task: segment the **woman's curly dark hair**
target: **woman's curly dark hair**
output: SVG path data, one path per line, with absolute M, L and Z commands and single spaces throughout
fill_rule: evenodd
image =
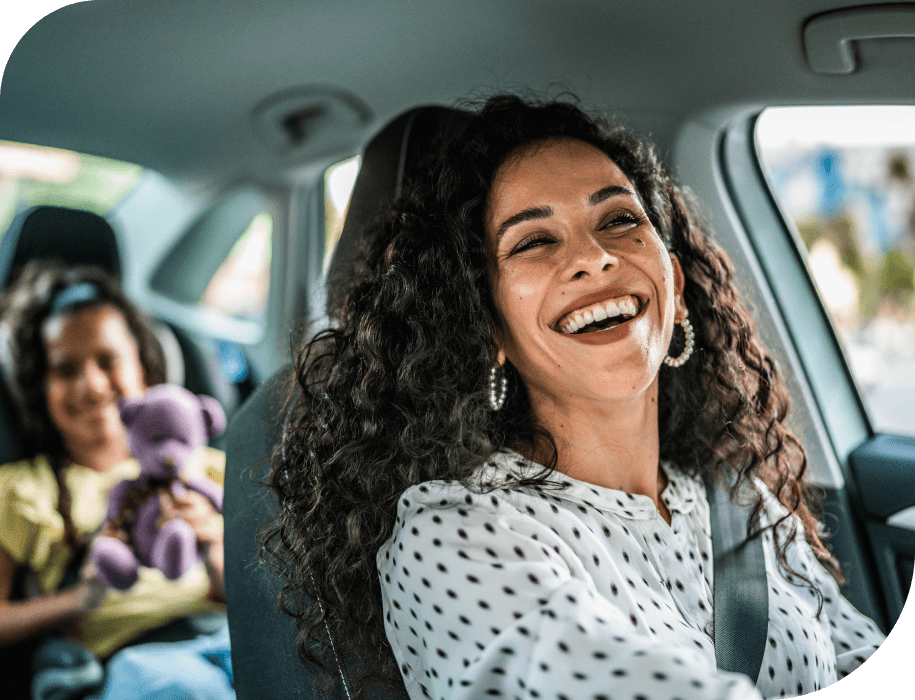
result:
M 750 314 L 739 301 L 727 256 L 707 237 L 691 197 L 674 182 L 650 145 L 620 126 L 587 115 L 571 101 L 533 103 L 510 95 L 490 98 L 440 153 L 431 176 L 413 182 L 388 214 L 367 232 L 366 265 L 345 300 L 337 321 L 296 352 L 290 419 L 274 457 L 269 483 L 279 496 L 281 511 L 264 531 L 264 557 L 282 565 L 285 579 L 279 606 L 297 620 L 299 657 L 318 666 L 329 628 L 334 630 L 335 654 L 396 683 L 397 673 L 384 631 L 375 554 L 392 533 L 398 497 L 411 485 L 434 479 L 468 480 L 493 453 L 503 447 L 546 445 L 552 456 L 541 473 L 527 482 L 547 480 L 557 461 L 555 443 L 533 420 L 527 395 L 516 371 L 505 363 L 511 390 L 501 412 L 489 410 L 488 375 L 495 356 L 494 335 L 498 322 L 487 272 L 484 213 L 493 176 L 506 159 L 528 146 L 561 136 L 592 144 L 615 162 L 632 182 L 652 224 L 670 252 L 678 255 L 686 280 L 684 296 L 695 331 L 696 354 L 681 368 L 662 367 L 659 384 L 660 455 L 688 474 L 716 474 L 727 464 L 738 473 L 737 487 L 758 476 L 786 508 L 799 516 L 812 549 L 838 575 L 838 566 L 819 538 L 820 529 L 808 505 L 805 450 L 784 424 L 790 401 L 771 357 L 758 341 Z M 779 563 L 788 573 L 814 585 L 789 567 L 784 552 L 795 532 L 778 545 Z M 363 692 L 371 678 L 366 674 L 356 685 Z M 759 494 L 756 513 L 764 506 Z
M 45 400 L 44 381 L 47 368 L 42 332 L 46 321 L 52 316 L 52 302 L 61 291 L 78 284 L 89 283 L 95 286 L 98 294 L 92 299 L 69 306 L 63 313 L 69 315 L 85 309 L 105 305 L 113 306 L 121 312 L 137 344 L 147 386 L 165 382 L 164 353 L 147 316 L 129 301 L 118 283 L 102 269 L 90 266 L 70 266 L 43 260 L 27 263 L 17 275 L 13 283 L 0 299 L 0 323 L 8 340 L 9 353 L 6 359 L 12 397 L 16 405 L 21 446 L 25 457 L 30 459 L 40 454 L 47 457 L 57 477 L 60 490 L 59 509 L 64 519 L 68 544 L 78 546 L 78 537 L 70 516 L 70 499 L 62 473 L 67 457 L 65 445 L 49 414 Z

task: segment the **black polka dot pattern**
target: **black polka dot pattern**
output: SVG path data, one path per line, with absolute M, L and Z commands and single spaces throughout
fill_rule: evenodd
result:
M 520 472 L 530 467 L 517 453 L 506 451 L 496 455 L 478 477 L 491 488 L 479 493 L 454 482 L 429 482 L 409 489 L 400 500 L 395 531 L 377 555 L 387 630 L 411 699 L 425 698 L 642 698 L 646 700 L 787 697 L 825 687 L 860 666 L 884 639 L 875 626 L 840 596 L 835 582 L 817 562 L 802 537 L 788 552 L 792 567 L 819 583 L 826 599 L 822 616 L 816 620 L 816 601 L 799 582 L 791 583 L 777 569 L 770 532 L 764 538 L 770 593 L 769 639 L 756 687 L 745 677 L 716 670 L 713 638 L 713 573 L 708 504 L 701 483 L 664 464 L 669 483 L 662 496 L 674 518 L 670 527 L 660 517 L 650 499 L 554 475 L 565 489 L 493 488 L 507 471 Z M 780 517 L 782 508 L 766 491 L 768 517 Z

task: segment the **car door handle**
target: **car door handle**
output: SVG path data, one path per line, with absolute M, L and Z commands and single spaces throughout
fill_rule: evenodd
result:
M 891 526 L 915 531 L 915 507 L 911 507 L 897 513 L 889 517 L 887 521 L 887 525 Z
M 806 24 L 803 31 L 805 49 L 809 66 L 814 73 L 827 74 L 851 74 L 858 67 L 852 42 L 870 39 L 915 38 L 915 6 L 888 5 L 851 8 L 828 12 L 811 18 Z

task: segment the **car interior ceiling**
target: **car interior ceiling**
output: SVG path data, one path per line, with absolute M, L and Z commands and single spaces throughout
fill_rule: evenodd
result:
M 212 184 L 240 178 L 273 181 L 289 177 L 298 165 L 333 155 L 304 139 L 284 151 L 271 150 L 251 121 L 258 108 L 277 96 L 319 85 L 330 86 L 374 115 L 368 122 L 335 125 L 339 155 L 354 151 L 371 133 L 410 104 L 443 104 L 496 87 L 569 87 L 590 104 L 609 106 L 670 155 L 682 125 L 701 116 L 711 123 L 723 123 L 731 114 L 767 104 L 856 101 L 866 103 L 907 101 L 911 79 L 904 65 L 893 62 L 906 48 L 863 46 L 859 49 L 875 70 L 843 80 L 812 79 L 799 35 L 808 17 L 839 6 L 834 3 L 784 0 L 736 7 L 725 0 L 661 12 L 651 3 L 584 2 L 567 7 L 560 25 L 548 11 L 528 8 L 526 2 L 431 3 L 427 13 L 412 12 L 412 3 L 400 0 L 380 6 L 361 0 L 344 15 L 333 4 L 270 0 L 253 9 L 241 0 L 219 2 L 219 31 L 213 31 L 211 4 L 197 3 L 174 7 L 166 22 L 155 7 L 106 0 L 68 6 L 45 18 L 14 48 L 4 78 L 0 124 L 5 138 L 26 143 L 40 143 L 127 160 L 189 182 Z M 448 26 L 448 42 L 438 40 L 442 26 Z
M 227 193 L 240 184 L 260 189 L 283 208 L 288 238 L 275 242 L 283 297 L 266 342 L 286 349 L 293 316 L 322 309 L 325 292 L 329 316 L 359 247 L 354 228 L 377 210 L 404 173 L 394 156 L 409 142 L 416 158 L 430 134 L 411 133 L 417 113 L 402 110 L 417 105 L 448 105 L 498 88 L 577 93 L 586 106 L 606 107 L 653 140 L 680 180 L 694 191 L 737 272 L 743 298 L 756 311 L 760 332 L 787 377 L 792 400 L 791 427 L 806 443 L 811 481 L 825 489 L 828 526 L 842 535 L 831 541 L 844 568 L 855 573 L 842 592 L 887 632 L 902 609 L 897 590 L 892 608 L 883 601 L 888 564 L 879 564 L 867 539 L 881 526 L 865 522 L 852 466 L 854 446 L 874 436 L 866 422 L 846 417 L 847 433 L 839 437 L 828 411 L 861 412 L 852 381 L 844 374 L 836 380 L 853 398 L 830 409 L 815 395 L 801 340 L 789 328 L 753 230 L 782 231 L 784 224 L 771 195 L 746 193 L 765 190 L 752 139 L 754 121 L 763 107 L 781 104 L 911 104 L 915 88 L 913 41 L 856 41 L 857 71 L 845 76 L 818 74 L 811 65 L 803 31 L 812 19 L 843 7 L 834 0 L 786 0 L 736 4 L 728 0 L 675 4 L 604 2 L 567 3 L 562 14 L 526 0 L 427 3 L 421 13 L 411 1 L 335 3 L 225 0 L 175 4 L 166 16 L 157 5 L 98 0 L 67 6 L 44 19 L 19 42 L 7 65 L 0 94 L 0 138 L 84 152 L 141 164 L 192 190 Z M 226 482 L 227 593 L 246 604 L 229 610 L 243 683 L 281 695 L 312 681 L 294 653 L 292 620 L 273 611 L 278 580 L 252 572 L 253 534 L 273 506 L 263 490 L 237 478 Z M 282 362 L 273 360 L 264 376 L 277 372 L 236 414 L 227 438 L 230 472 L 237 474 L 268 455 L 277 434 Z M 325 283 L 316 262 L 321 175 L 327 164 L 358 152 L 369 142 L 344 230 Z M 231 411 L 237 398 L 201 339 L 173 324 L 190 390 L 218 396 Z M 13 432 L 0 401 L 0 445 Z M 9 235 L 0 242 L 0 262 L 13 259 Z M 432 129 L 444 112 L 425 112 L 421 128 Z M 798 293 L 818 309 L 816 289 L 804 288 Z M 782 259 L 781 275 L 793 274 L 797 261 Z M 911 547 L 911 537 L 886 555 L 892 558 Z M 840 351 L 830 348 L 830 357 L 844 367 Z

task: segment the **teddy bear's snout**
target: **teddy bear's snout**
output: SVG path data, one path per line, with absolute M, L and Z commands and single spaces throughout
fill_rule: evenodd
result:
M 164 472 L 171 474 L 177 473 L 178 467 L 176 457 L 169 453 L 162 454 L 161 463 Z
M 160 451 L 158 462 L 163 473 L 170 475 L 175 474 L 183 469 L 190 455 L 190 451 L 182 450 L 180 446 L 171 445 L 168 449 Z

